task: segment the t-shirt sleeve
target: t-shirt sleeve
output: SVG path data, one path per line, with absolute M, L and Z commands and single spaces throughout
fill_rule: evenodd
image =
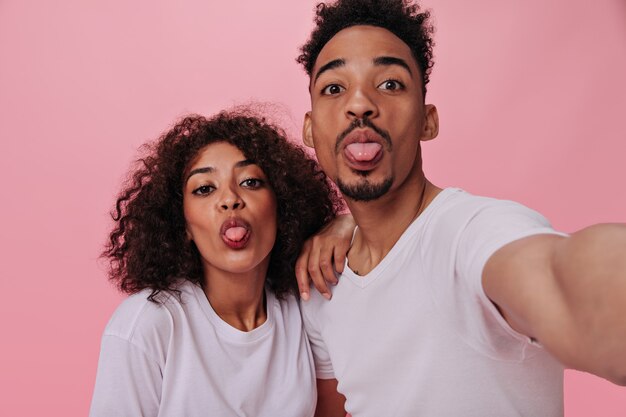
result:
M 95 386 L 89 417 L 150 416 L 157 416 L 159 409 L 162 377 L 160 368 L 157 362 L 148 356 L 141 348 L 118 336 L 105 334 L 102 340 L 101 349 Z
M 477 199 L 467 205 L 459 204 L 439 219 L 437 229 L 440 238 L 435 246 L 438 250 L 439 259 L 433 272 L 439 280 L 434 289 L 435 298 L 441 306 L 442 314 L 446 314 L 463 340 L 481 353 L 499 360 L 520 361 L 541 347 L 534 344 L 530 338 L 513 330 L 486 295 L 482 283 L 482 274 L 485 264 L 496 251 L 511 242 L 530 236 L 540 234 L 563 234 L 555 231 L 545 217 L 535 211 L 515 202 L 473 197 Z
M 547 219 L 540 214 L 520 204 L 507 201 L 501 201 L 479 210 L 470 220 L 460 236 L 456 260 L 456 269 L 458 273 L 471 281 L 477 290 L 482 294 L 482 272 L 487 261 L 497 250 L 514 241 L 530 236 L 540 234 L 561 234 L 553 229 Z
M 316 318 L 316 300 L 312 298 L 311 300 L 301 303 L 301 310 L 304 328 L 310 344 L 314 360 L 316 375 L 317 379 L 333 379 L 335 376 L 328 350 L 322 336 L 319 322 Z

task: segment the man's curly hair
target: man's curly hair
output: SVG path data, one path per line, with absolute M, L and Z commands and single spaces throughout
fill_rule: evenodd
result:
M 341 200 L 316 162 L 307 156 L 303 149 L 289 142 L 284 131 L 248 109 L 241 109 L 222 112 L 208 119 L 197 115 L 185 117 L 156 141 L 145 145 L 141 149 L 143 154 L 118 197 L 112 214 L 115 224 L 103 254 L 110 262 L 109 276 L 121 291 L 131 294 L 147 288 L 152 290 L 149 299 L 155 302 L 155 296 L 164 291 L 180 294 L 175 285 L 181 278 L 203 285 L 204 278 L 200 254 L 194 243 L 187 238 L 183 210 L 183 194 L 184 176 L 195 156 L 206 146 L 213 143 L 224 142 L 234 145 L 250 160 L 263 170 L 276 196 L 277 204 L 277 237 L 272 250 L 266 283 L 279 298 L 290 292 L 297 294 L 294 266 L 303 242 L 333 218 L 341 206 Z
M 409 0 L 339 0 L 332 4 L 320 3 L 316 6 L 315 27 L 309 39 L 301 48 L 301 53 L 296 60 L 302 65 L 310 78 L 318 56 L 328 41 L 340 31 L 346 28 L 357 25 L 369 25 L 383 28 L 393 33 L 409 46 L 421 72 L 423 93 L 426 89 L 433 64 L 433 49 L 434 43 L 431 37 L 434 29 L 429 20 L 431 14 L 427 11 L 421 11 L 420 6 Z

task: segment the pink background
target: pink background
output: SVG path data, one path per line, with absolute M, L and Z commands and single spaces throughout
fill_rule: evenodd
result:
M 0 332 L 0 416 L 84 416 L 87 412 L 93 387 L 101 331 L 122 297 L 107 283 L 102 265 L 96 262 L 109 226 L 107 213 L 137 146 L 162 132 L 174 119 L 187 112 L 210 113 L 254 97 L 284 104 L 287 128 L 298 133 L 303 113 L 308 109 L 307 78 L 293 61 L 311 26 L 313 1 L 119 1 L 60 0 L 56 2 L 0 0 L 0 133 L 1 229 Z M 426 171 L 439 186 L 456 185 L 475 193 L 518 200 L 546 214 L 560 230 L 571 231 L 593 222 L 626 221 L 625 165 L 626 141 L 626 5 L 623 0 L 557 0 L 477 1 L 427 0 L 426 5 L 433 8 L 437 27 L 436 65 L 428 100 L 440 106 L 441 137 L 425 146 Z M 566 416 L 625 416 L 626 390 L 591 376 L 569 371 L 566 376 Z

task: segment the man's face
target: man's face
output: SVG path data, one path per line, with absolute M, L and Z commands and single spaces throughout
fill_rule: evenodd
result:
M 353 26 L 339 32 L 324 46 L 317 59 L 312 72 L 311 91 L 312 110 L 305 116 L 304 141 L 309 146 L 314 146 L 320 164 L 329 177 L 334 180 L 345 196 L 356 201 L 370 201 L 378 198 L 414 177 L 411 173 L 421 172 L 421 162 L 419 154 L 419 141 L 435 138 L 437 131 L 437 116 L 435 106 L 424 106 L 420 71 L 407 45 L 392 33 L 382 28 L 370 26 Z

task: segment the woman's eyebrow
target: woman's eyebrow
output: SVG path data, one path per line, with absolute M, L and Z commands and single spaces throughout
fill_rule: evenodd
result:
M 185 184 L 190 178 L 190 177 L 196 174 L 210 173 L 215 172 L 215 168 L 211 166 L 205 166 L 207 167 L 202 167 L 196 168 L 190 171 L 185 180 Z M 235 168 L 239 168 L 248 166 L 253 164 L 253 163 L 250 159 L 246 159 L 246 160 L 239 161 L 235 164 Z
M 204 167 L 196 168 L 190 171 L 185 180 L 186 183 L 190 178 L 192 176 L 196 174 L 209 173 L 215 172 L 215 168 L 210 166 L 206 166 L 208 167 Z
M 252 160 L 248 159 L 244 160 L 243 160 L 236 163 L 234 167 L 239 168 L 247 166 L 254 164 L 254 163 Z

